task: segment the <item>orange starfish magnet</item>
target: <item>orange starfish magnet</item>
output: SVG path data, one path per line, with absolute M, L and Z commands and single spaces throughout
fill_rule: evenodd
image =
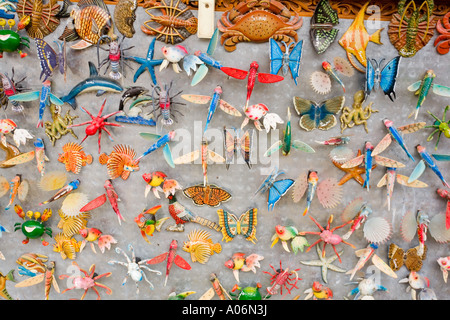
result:
M 345 174 L 340 180 L 338 184 L 338 185 L 342 185 L 344 184 L 351 179 L 353 179 L 357 181 L 360 185 L 364 185 L 364 180 L 363 176 L 365 173 L 365 168 L 363 167 L 358 166 L 351 168 L 342 168 L 342 164 L 334 160 L 332 160 L 332 162 L 336 167 L 345 172 Z M 361 150 L 358 150 L 358 152 L 357 156 L 361 155 Z M 377 165 L 372 165 L 372 170 L 377 167 L 375 166 Z

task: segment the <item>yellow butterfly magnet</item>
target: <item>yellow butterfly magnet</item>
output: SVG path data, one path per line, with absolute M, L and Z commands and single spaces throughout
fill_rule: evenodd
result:
M 233 214 L 225 210 L 221 209 L 217 210 L 219 218 L 219 224 L 223 230 L 221 230 L 223 237 L 222 241 L 224 240 L 228 242 L 234 239 L 236 235 L 241 234 L 245 237 L 247 241 L 251 241 L 253 244 L 257 240 L 255 234 L 256 236 L 257 214 L 257 208 L 253 208 L 245 212 L 238 218 Z

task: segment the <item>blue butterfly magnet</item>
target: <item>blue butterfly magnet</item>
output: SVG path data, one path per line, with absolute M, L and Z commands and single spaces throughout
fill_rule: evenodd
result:
M 277 75 L 281 68 L 283 76 L 286 76 L 289 70 L 290 70 L 295 83 L 297 86 L 297 79 L 299 76 L 299 71 L 302 53 L 303 39 L 296 43 L 291 42 L 288 46 L 283 40 L 282 42 L 285 47 L 285 53 L 283 53 L 280 47 L 274 39 L 270 38 L 270 73 Z M 293 43 L 293 47 L 291 51 L 289 50 Z
M 265 180 L 257 190 L 255 193 L 256 194 L 259 192 L 263 193 L 267 191 L 268 193 L 267 202 L 269 211 L 272 211 L 275 205 L 288 191 L 296 182 L 292 179 L 287 179 L 275 180 L 280 175 L 285 173 L 282 171 L 278 171 L 276 167 L 272 172 Z
M 44 81 L 51 77 L 54 71 L 58 66 L 60 73 L 66 76 L 65 46 L 65 42 L 61 43 L 55 41 L 59 48 L 59 52 L 57 54 L 55 51 L 49 44 L 42 39 L 38 38 L 35 38 L 35 41 L 37 49 L 37 53 L 40 60 L 40 64 L 41 70 L 40 79 Z
M 395 88 L 396 80 L 398 73 L 399 65 L 401 57 L 397 56 L 387 63 L 381 71 L 381 64 L 384 59 L 378 61 L 374 59 L 369 59 L 366 70 L 366 78 L 365 93 L 367 97 L 373 90 L 377 90 L 379 86 L 383 91 L 390 99 L 393 102 L 396 97 Z
M 294 106 L 296 111 L 300 117 L 299 124 L 301 128 L 307 131 L 310 131 L 314 129 L 324 130 L 328 130 L 337 124 L 337 120 L 335 116 L 343 107 L 345 102 L 345 96 L 337 96 L 337 97 L 317 103 L 313 101 L 298 97 L 294 97 L 293 100 Z

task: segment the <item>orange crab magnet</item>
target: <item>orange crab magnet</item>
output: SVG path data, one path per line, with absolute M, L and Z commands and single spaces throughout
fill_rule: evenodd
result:
M 268 42 L 270 38 L 279 41 L 284 41 L 288 46 L 294 38 L 297 43 L 298 37 L 296 30 L 300 29 L 303 23 L 303 19 L 298 14 L 292 15 L 287 8 L 281 2 L 273 0 L 269 2 L 255 2 L 251 0 L 247 0 L 239 4 L 234 8 L 223 13 L 217 24 L 219 29 L 222 33 L 221 42 L 224 46 L 225 50 L 229 52 L 236 50 L 236 44 L 240 42 Z

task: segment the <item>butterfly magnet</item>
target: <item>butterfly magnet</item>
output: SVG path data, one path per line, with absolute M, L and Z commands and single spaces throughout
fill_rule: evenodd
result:
M 253 130 L 246 130 L 240 138 L 238 135 L 238 131 L 234 128 L 234 134 L 230 132 L 231 131 L 224 126 L 224 136 L 225 158 L 226 167 L 228 170 L 230 165 L 233 161 L 234 155 L 240 153 L 242 157 L 250 170 L 252 166 L 250 161 L 253 142 Z
M 282 196 L 284 196 L 295 183 L 294 179 L 287 179 L 275 180 L 280 175 L 285 173 L 279 170 L 275 167 L 272 172 L 264 181 L 255 193 L 255 195 L 260 192 L 263 193 L 267 191 L 268 192 L 267 201 L 269 211 L 273 210 L 276 203 L 280 200 Z
M 52 76 L 54 70 L 58 67 L 61 74 L 64 75 L 64 80 L 66 80 L 66 71 L 67 67 L 66 62 L 66 42 L 61 43 L 56 41 L 53 41 L 58 45 L 59 51 L 57 54 L 55 51 L 49 44 L 42 39 L 38 38 L 35 38 L 36 48 L 37 46 L 37 52 L 40 62 L 41 71 L 40 78 L 44 77 L 43 81 Z
M 339 31 L 339 30 L 333 27 L 339 24 L 339 19 L 337 11 L 332 8 L 329 0 L 320 0 L 316 7 L 310 22 L 310 38 L 313 46 L 315 50 L 319 55 L 326 51 L 329 47 L 335 40 Z
M 395 88 L 396 80 L 398 73 L 401 57 L 397 56 L 391 60 L 381 69 L 381 65 L 384 59 L 378 61 L 374 59 L 368 59 L 370 63 L 367 63 L 366 74 L 365 93 L 367 97 L 373 90 L 377 90 L 379 86 L 385 94 L 393 102 L 396 97 Z
M 270 38 L 270 73 L 276 75 L 281 68 L 283 76 L 286 76 L 289 70 L 290 70 L 294 81 L 297 86 L 297 80 L 299 76 L 300 63 L 301 61 L 303 44 L 303 40 L 299 41 L 296 43 L 290 42 L 289 45 L 282 41 L 285 47 L 285 52 L 283 52 L 278 44 L 274 39 Z M 292 50 L 290 51 L 292 43 L 293 45 Z
M 299 124 L 302 129 L 309 131 L 316 129 L 323 130 L 329 130 L 337 124 L 337 120 L 335 115 L 341 111 L 345 102 L 345 96 L 337 96 L 337 97 L 326 100 L 319 103 L 299 97 L 294 97 L 293 100 L 294 106 L 296 111 L 300 117 Z
M 257 208 L 253 208 L 248 210 L 239 217 L 231 213 L 226 210 L 220 209 L 216 211 L 219 217 L 219 224 L 222 228 L 221 232 L 223 236 L 222 242 L 224 240 L 228 242 L 234 239 L 239 234 L 243 235 L 247 241 L 251 241 L 253 243 L 258 240 L 256 238 L 257 212 Z
M 231 194 L 223 189 L 214 185 L 207 184 L 207 185 L 200 184 L 188 187 L 183 190 L 184 195 L 192 200 L 194 204 L 200 206 L 207 205 L 211 207 L 215 207 L 219 206 L 223 202 L 225 202 L 231 199 Z

